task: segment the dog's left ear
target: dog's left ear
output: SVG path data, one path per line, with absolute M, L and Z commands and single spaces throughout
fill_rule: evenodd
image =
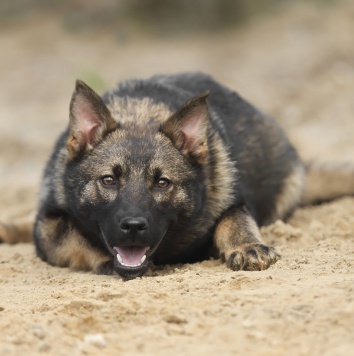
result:
M 71 159 L 74 159 L 80 156 L 85 152 L 90 150 L 110 132 L 117 128 L 117 124 L 112 117 L 110 112 L 100 97 L 88 86 L 83 82 L 77 79 L 75 90 L 72 96 L 70 107 L 70 131 L 67 143 L 67 148 Z
M 209 116 L 208 105 L 206 100 L 210 92 L 205 92 L 187 102 L 162 125 L 162 131 L 175 145 L 183 154 L 194 159 L 198 164 L 203 164 L 207 155 L 208 148 L 207 143 Z

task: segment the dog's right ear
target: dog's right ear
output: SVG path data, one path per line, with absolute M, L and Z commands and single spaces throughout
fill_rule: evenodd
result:
M 171 139 L 174 144 L 185 156 L 193 158 L 197 163 L 201 164 L 206 160 L 208 149 L 208 131 L 209 113 L 207 99 L 209 92 L 206 92 L 193 98 L 187 102 L 162 125 L 161 129 L 164 134 Z
M 74 159 L 80 156 L 85 152 L 90 150 L 110 132 L 117 128 L 117 124 L 113 118 L 109 110 L 99 96 L 88 86 L 83 81 L 77 80 L 76 83 L 76 87 L 71 99 L 70 108 L 70 131 L 67 143 L 67 148 L 71 159 Z

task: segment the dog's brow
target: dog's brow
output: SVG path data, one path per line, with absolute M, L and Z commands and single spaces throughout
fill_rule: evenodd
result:
M 113 170 L 112 168 L 114 174 L 118 177 L 122 174 L 123 169 L 121 165 L 120 164 L 116 164 L 115 166 L 114 164 Z

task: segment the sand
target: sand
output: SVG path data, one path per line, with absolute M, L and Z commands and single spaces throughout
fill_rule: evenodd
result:
M 262 230 L 265 241 L 277 247 L 283 258 L 264 272 L 231 272 L 218 259 L 195 264 L 152 268 L 145 277 L 125 282 L 117 277 L 96 275 L 52 267 L 37 258 L 32 244 L 0 245 L 0 355 L 40 354 L 61 355 L 176 355 L 238 355 L 354 355 L 354 198 L 346 197 L 323 205 L 298 209 L 287 222 L 278 221 Z M 0 33 L 1 61 L 0 76 L 0 221 L 13 221 L 33 215 L 42 170 L 55 139 L 67 123 L 69 101 L 76 77 L 93 81 L 100 90 L 111 86 L 121 79 L 190 70 L 203 70 L 232 87 L 263 110 L 278 119 L 305 160 L 342 161 L 354 165 L 354 2 L 345 1 L 333 6 L 289 4 L 277 13 L 261 19 L 256 19 L 237 29 L 213 35 L 193 35 L 188 38 L 164 39 L 142 39 L 120 42 L 115 33 L 97 32 L 69 33 L 58 18 L 47 16 L 2 26 Z

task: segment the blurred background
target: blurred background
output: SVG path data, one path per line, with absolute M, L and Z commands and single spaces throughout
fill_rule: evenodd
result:
M 197 70 L 206 72 L 237 91 L 245 98 L 277 119 L 285 129 L 304 159 L 339 160 L 354 162 L 354 0 L 340 0 L 295 1 L 287 0 L 129 0 L 1 0 L 0 7 L 0 195 L 1 220 L 17 212 L 19 203 L 26 208 L 36 204 L 38 187 L 43 168 L 58 135 L 67 126 L 69 101 L 77 78 L 84 80 L 100 93 L 124 79 L 147 77 L 159 73 L 172 73 Z

